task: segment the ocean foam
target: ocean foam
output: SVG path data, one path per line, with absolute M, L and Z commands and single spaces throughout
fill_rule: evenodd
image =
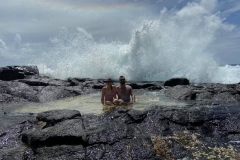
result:
M 208 49 L 215 40 L 217 31 L 227 27 L 223 23 L 218 14 L 211 14 L 206 11 L 194 17 L 190 15 L 183 20 L 182 13 L 188 6 L 179 11 L 168 11 L 164 8 L 159 17 L 149 20 L 144 20 L 136 25 L 132 30 L 132 35 L 129 43 L 117 42 L 98 42 L 94 41 L 93 37 L 83 29 L 78 29 L 77 33 L 71 34 L 64 28 L 57 37 L 52 38 L 51 42 L 53 47 L 48 50 L 43 57 L 36 62 L 40 68 L 40 72 L 44 74 L 50 74 L 57 78 L 78 77 L 100 78 L 109 77 L 116 79 L 121 75 L 126 76 L 128 80 L 139 81 L 143 80 L 162 81 L 174 77 L 185 77 L 189 79 L 193 82 L 214 82 L 218 68 L 218 63 L 214 60 L 213 55 Z M 202 7 L 200 4 L 194 3 L 195 6 Z
M 235 67 L 230 66 L 220 67 L 214 59 L 214 52 L 210 49 L 214 43 L 219 31 L 227 31 L 232 29 L 232 25 L 225 24 L 220 17 L 219 13 L 215 14 L 213 9 L 216 2 L 213 0 L 211 5 L 206 5 L 207 0 L 203 0 L 198 3 L 194 2 L 189 3 L 179 11 L 175 9 L 171 10 L 163 9 L 158 17 L 153 17 L 139 21 L 125 22 L 132 24 L 131 37 L 128 42 L 102 41 L 96 41 L 93 36 L 82 28 L 78 28 L 75 33 L 70 32 L 67 28 L 62 28 L 57 36 L 51 38 L 49 42 L 41 46 L 22 44 L 18 40 L 17 47 L 21 51 L 19 55 L 14 55 L 12 57 L 24 57 L 24 63 L 37 65 L 41 74 L 46 74 L 58 78 L 64 79 L 69 77 L 96 78 L 104 78 L 109 77 L 116 80 L 120 75 L 124 75 L 128 80 L 137 81 L 147 80 L 152 81 L 164 81 L 170 78 L 177 77 L 186 77 L 192 82 L 206 82 L 235 83 L 239 82 L 239 67 Z M 9 49 L 4 42 L 0 40 L 0 54 L 12 55 L 6 52 L 17 52 L 13 49 Z M 195 14 L 190 14 L 193 9 Z

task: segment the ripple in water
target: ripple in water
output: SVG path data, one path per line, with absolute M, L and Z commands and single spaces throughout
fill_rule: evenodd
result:
M 14 115 L 15 114 L 24 113 L 38 113 L 49 110 L 62 109 L 69 109 L 78 110 L 83 114 L 100 114 L 108 110 L 112 110 L 112 107 L 106 107 L 104 108 L 100 101 L 100 93 L 93 93 L 95 94 L 84 95 L 77 97 L 68 98 L 51 102 L 47 103 L 33 103 L 25 105 L 24 105 L 13 110 Z M 183 106 L 186 104 L 171 100 L 167 98 L 163 95 L 162 91 L 156 92 L 149 92 L 143 91 L 141 92 L 134 93 L 136 94 L 137 102 L 133 104 L 133 105 L 128 108 L 130 108 L 138 110 L 143 110 L 155 105 L 168 107 L 169 106 Z

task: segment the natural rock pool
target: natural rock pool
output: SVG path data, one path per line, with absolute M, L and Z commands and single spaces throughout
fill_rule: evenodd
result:
M 80 111 L 81 114 L 100 114 L 110 109 L 115 108 L 111 106 L 104 106 L 100 103 L 101 93 L 99 92 L 95 93 L 68 98 L 63 99 L 45 103 L 33 103 L 19 104 L 13 103 L 15 104 L 9 104 L 5 106 L 4 107 L 5 110 L 9 110 L 9 112 L 13 114 L 32 113 L 38 113 L 49 110 L 62 109 L 67 109 L 76 110 Z M 131 108 L 137 110 L 141 110 L 146 109 L 152 106 L 158 105 L 159 106 L 182 106 L 186 105 L 185 103 L 171 100 L 164 95 L 163 91 L 144 91 L 139 90 L 135 92 L 137 102 L 132 105 L 127 107 L 127 108 Z M 124 107 L 122 106 L 117 106 L 120 107 Z

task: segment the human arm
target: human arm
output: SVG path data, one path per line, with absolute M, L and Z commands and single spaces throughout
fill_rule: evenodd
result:
M 121 99 L 121 97 L 119 93 L 119 86 L 117 86 L 116 89 L 116 99 Z
M 104 100 L 105 90 L 106 89 L 102 88 L 101 95 L 101 103 L 104 104 Z
M 117 87 L 113 85 L 112 87 L 113 89 L 113 94 L 114 92 L 113 97 L 113 103 L 116 99 L 117 101 Z
M 135 95 L 133 92 L 132 87 L 130 87 L 130 91 L 131 101 L 132 103 L 136 102 Z
M 136 100 L 135 94 L 133 94 L 131 95 L 132 99 L 132 103 L 133 101 L 135 104 Z

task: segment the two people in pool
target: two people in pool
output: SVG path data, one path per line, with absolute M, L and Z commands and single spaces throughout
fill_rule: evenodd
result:
M 133 93 L 132 87 L 128 85 L 126 85 L 126 80 L 124 76 L 120 76 L 119 79 L 119 83 L 121 83 L 117 86 L 112 85 L 112 80 L 109 78 L 108 78 L 105 80 L 106 86 L 103 87 L 102 90 L 101 100 L 102 104 L 107 105 L 124 105 L 131 104 L 135 102 L 135 96 Z

